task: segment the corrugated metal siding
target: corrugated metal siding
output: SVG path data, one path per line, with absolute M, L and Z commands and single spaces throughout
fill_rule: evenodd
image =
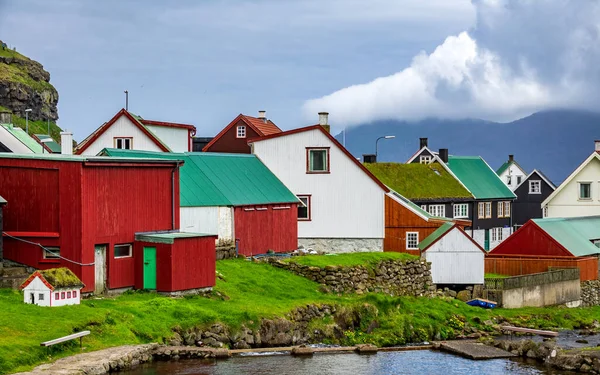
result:
M 129 287 L 133 287 L 135 283 L 135 249 L 132 249 L 132 257 L 120 258 L 114 258 L 114 244 L 109 251 L 110 256 L 107 256 L 108 266 L 108 288 L 115 289 Z
M 171 248 L 171 264 L 172 280 L 170 290 L 166 290 L 158 289 L 158 291 L 177 291 L 200 288 L 211 287 L 215 285 L 216 258 L 215 243 L 215 237 L 198 237 L 200 238 L 177 239 Z
M 180 211 L 181 213 L 181 231 L 197 233 L 216 234 L 220 240 L 233 240 L 233 207 L 182 207 Z
M 298 237 L 303 238 L 384 238 L 384 191 L 334 144 L 319 130 L 312 130 L 253 143 L 254 152 L 281 181 L 297 195 L 311 195 L 311 211 L 312 221 L 298 221 Z M 330 174 L 306 174 L 306 147 L 330 147 Z
M 295 204 L 289 204 L 287 205 L 273 205 L 240 207 L 236 207 L 234 211 L 234 216 L 235 238 L 239 240 L 239 253 L 247 256 L 266 253 L 269 249 L 278 252 L 288 252 L 297 249 L 298 243 L 297 209 Z M 287 209 L 272 209 L 275 207 L 290 207 Z
M 580 269 L 580 277 L 581 281 L 594 280 L 598 279 L 598 257 L 574 258 L 531 257 L 519 256 L 498 256 L 488 255 L 485 260 L 485 273 L 493 273 L 511 276 L 515 276 L 535 273 L 546 272 L 551 268 L 572 268 L 576 267 Z

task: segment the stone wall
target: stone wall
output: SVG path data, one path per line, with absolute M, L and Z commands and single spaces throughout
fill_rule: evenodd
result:
M 383 252 L 383 239 L 361 239 L 325 238 L 298 238 L 298 246 L 307 249 L 311 249 L 319 252 L 340 254 L 341 253 L 368 252 Z
M 585 281 L 581 283 L 581 298 L 582 306 L 587 307 L 592 306 L 596 306 L 600 305 L 600 280 L 593 280 L 589 281 Z
M 228 259 L 236 257 L 236 249 L 235 242 L 231 240 L 227 241 L 221 240 L 217 240 L 216 245 L 216 260 Z
M 393 295 L 404 295 L 417 296 L 428 295 L 435 291 L 430 272 L 431 264 L 420 260 L 401 261 L 393 260 L 382 260 L 371 269 L 361 265 L 349 267 L 335 266 L 328 266 L 324 268 L 314 267 L 298 264 L 294 262 L 285 262 L 270 257 L 266 260 L 276 267 L 284 269 L 322 284 L 326 290 L 336 293 L 353 293 L 362 294 L 366 292 L 382 292 Z

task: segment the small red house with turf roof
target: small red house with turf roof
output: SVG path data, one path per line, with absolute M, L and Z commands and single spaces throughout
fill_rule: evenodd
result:
M 192 150 L 193 140 L 196 130 L 193 125 L 177 123 L 148 120 L 129 112 L 122 108 L 115 116 L 97 129 L 85 139 L 76 146 L 75 155 L 97 155 L 105 148 L 111 148 L 167 152 L 186 152 Z
M 251 148 L 248 144 L 248 139 L 258 139 L 262 137 L 269 136 L 283 132 L 272 121 L 267 119 L 265 111 L 259 111 L 258 117 L 253 117 L 246 115 L 240 114 L 232 121 L 201 150 L 207 152 L 238 153 L 242 153 L 251 154 Z

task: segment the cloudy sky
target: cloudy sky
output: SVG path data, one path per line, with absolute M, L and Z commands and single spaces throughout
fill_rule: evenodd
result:
M 187 1 L 0 0 L 0 38 L 45 66 L 59 92 L 59 125 L 73 131 L 79 141 L 124 106 L 124 89 L 130 92 L 130 110 L 148 119 L 193 123 L 198 127 L 198 135 L 213 135 L 239 113 L 254 114 L 261 109 L 284 130 L 317 122 L 317 111 L 329 110 L 332 124 L 339 128 L 380 119 L 415 119 L 434 116 L 455 118 L 476 117 L 494 120 L 510 120 L 543 108 L 560 107 L 594 108 L 600 84 L 599 58 L 600 2 L 593 0 L 369 0 L 221 0 Z

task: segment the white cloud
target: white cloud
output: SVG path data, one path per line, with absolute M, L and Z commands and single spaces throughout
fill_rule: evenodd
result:
M 544 109 L 559 107 L 597 109 L 600 78 L 600 2 L 593 0 L 556 0 L 539 2 L 530 0 L 472 0 L 477 16 L 476 23 L 471 30 L 449 37 L 430 54 L 422 53 L 415 57 L 410 66 L 392 75 L 379 78 L 367 83 L 347 87 L 320 98 L 307 101 L 304 108 L 307 117 L 314 118 L 314 113 L 324 110 L 329 111 L 335 122 L 349 126 L 382 119 L 401 119 L 414 120 L 427 117 L 458 118 L 474 117 L 495 120 L 510 120 Z

